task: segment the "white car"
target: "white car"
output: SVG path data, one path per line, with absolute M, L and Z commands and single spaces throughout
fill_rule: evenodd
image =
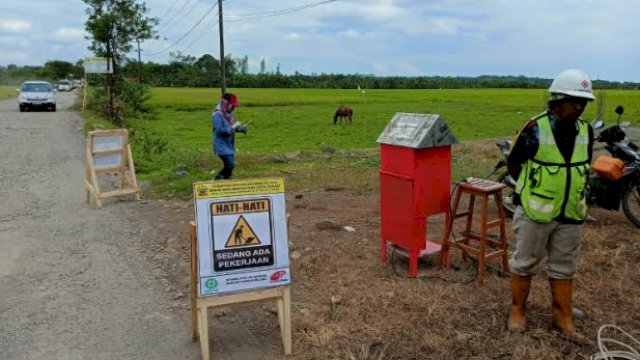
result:
M 19 90 L 20 92 L 18 99 L 19 108 L 21 112 L 28 110 L 39 108 L 47 109 L 52 111 L 56 111 L 56 97 L 54 88 L 49 82 L 43 81 L 26 81 L 21 86 Z
M 72 85 L 70 81 L 66 80 L 62 80 L 58 82 L 58 91 L 72 91 Z

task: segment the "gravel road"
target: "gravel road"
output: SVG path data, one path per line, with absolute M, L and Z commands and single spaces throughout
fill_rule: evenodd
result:
M 107 202 L 101 209 L 85 204 L 83 185 L 85 140 L 78 117 L 70 108 L 75 99 L 74 93 L 58 93 L 58 112 L 32 112 L 20 113 L 15 99 L 0 101 L 0 248 L 0 358 L 6 360 L 21 359 L 200 359 L 200 344 L 191 342 L 188 310 L 169 311 L 175 304 L 176 294 L 166 290 L 167 284 L 161 281 L 161 269 L 144 261 L 144 239 L 160 235 L 157 226 L 135 215 L 149 205 L 132 200 Z

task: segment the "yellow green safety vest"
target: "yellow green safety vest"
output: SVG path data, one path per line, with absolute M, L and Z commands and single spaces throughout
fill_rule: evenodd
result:
M 543 223 L 549 223 L 562 214 L 566 218 L 581 221 L 585 220 L 587 208 L 584 192 L 589 172 L 589 156 L 588 152 L 589 132 L 589 124 L 582 120 L 577 121 L 578 132 L 570 162 L 566 162 L 559 150 L 552 131 L 550 121 L 547 115 L 542 115 L 537 121 L 539 136 L 539 146 L 537 152 L 533 158 L 526 161 L 519 175 L 515 192 L 520 195 L 521 203 L 525 212 L 531 220 Z

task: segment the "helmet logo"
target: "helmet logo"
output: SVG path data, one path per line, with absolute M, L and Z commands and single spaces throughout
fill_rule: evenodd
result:
M 587 89 L 588 88 L 590 84 L 589 85 L 589 81 L 585 80 L 583 80 L 581 84 L 584 89 Z

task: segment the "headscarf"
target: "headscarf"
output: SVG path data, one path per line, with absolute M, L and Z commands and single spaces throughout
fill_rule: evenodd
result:
M 229 108 L 232 104 L 234 108 L 239 107 L 239 103 L 236 95 L 231 93 L 226 93 L 221 99 L 220 106 L 220 110 L 223 116 L 228 122 L 231 126 L 233 122 L 233 117 Z M 229 100 L 226 99 L 228 96 Z

